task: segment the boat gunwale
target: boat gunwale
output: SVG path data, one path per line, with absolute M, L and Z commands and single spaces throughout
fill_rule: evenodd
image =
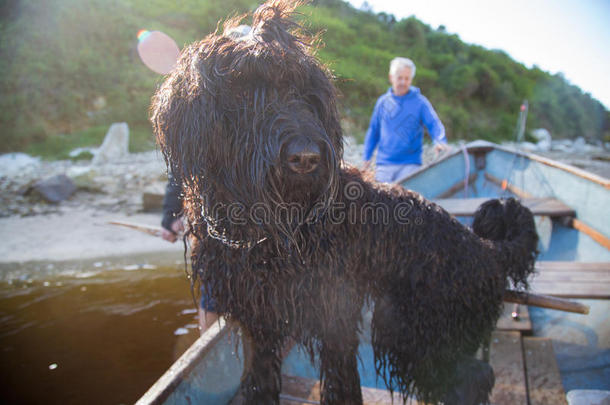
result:
M 223 318 L 221 318 L 213 325 L 191 345 L 147 391 L 134 405 L 150 405 L 163 404 L 176 390 L 176 389 L 185 378 L 196 367 L 200 360 L 206 356 L 215 346 L 219 341 L 229 333 L 230 329 Z
M 494 149 L 508 153 L 519 155 L 543 164 L 547 166 L 556 168 L 585 179 L 593 182 L 602 186 L 606 189 L 610 189 L 610 180 L 577 167 L 535 154 L 506 147 L 491 142 L 483 141 L 475 141 L 465 145 L 467 152 L 472 152 L 481 151 L 488 153 Z M 427 170 L 459 154 L 463 153 L 461 148 L 444 156 L 428 165 L 424 165 L 414 172 L 395 182 L 397 184 L 401 184 Z

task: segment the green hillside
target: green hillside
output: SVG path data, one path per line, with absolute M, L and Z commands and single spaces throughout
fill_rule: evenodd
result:
M 136 33 L 141 29 L 165 31 L 181 46 L 201 38 L 215 29 L 217 21 L 232 12 L 239 14 L 253 10 L 258 2 L 249 0 L 180 0 L 6 0 L 0 7 L 0 152 L 23 150 L 57 157 L 72 147 L 99 144 L 111 122 L 126 121 L 132 130 L 132 150 L 142 150 L 153 146 L 147 119 L 150 96 L 163 78 L 144 67 L 136 53 Z M 347 132 L 362 140 L 375 99 L 387 89 L 388 62 L 396 55 L 411 57 L 419 67 L 414 82 L 432 102 L 445 125 L 450 140 L 483 138 L 493 140 L 512 138 L 519 106 L 524 98 L 530 101 L 529 128 L 546 127 L 556 138 L 583 136 L 590 140 L 608 138 L 610 115 L 601 104 L 557 75 L 551 75 L 537 68 L 529 69 L 511 60 L 505 53 L 463 43 L 456 35 L 449 35 L 441 28 L 435 29 L 413 18 L 397 21 L 392 15 L 362 12 L 339 0 L 320 0 L 300 9 L 304 23 L 311 32 L 324 31 L 319 56 L 331 68 L 342 94 L 341 105 Z

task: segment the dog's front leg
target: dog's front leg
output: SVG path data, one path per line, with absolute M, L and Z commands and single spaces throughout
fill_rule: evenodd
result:
M 354 327 L 352 336 L 346 336 L 346 332 L 333 334 L 329 339 L 328 335 L 323 342 L 320 354 L 322 383 L 321 404 L 326 405 L 336 405 L 340 404 L 351 405 L 358 405 L 362 404 L 362 396 L 359 375 L 357 365 L 358 338 Z
M 279 396 L 281 389 L 281 350 L 282 342 L 271 339 L 263 341 L 256 342 L 245 333 L 243 341 L 244 345 L 244 370 L 238 392 L 231 403 L 233 405 L 239 404 L 256 405 L 279 404 Z

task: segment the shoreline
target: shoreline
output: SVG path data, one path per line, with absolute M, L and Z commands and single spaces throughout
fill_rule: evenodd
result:
M 0 270 L 20 267 L 41 267 L 40 263 L 79 262 L 92 264 L 100 260 L 109 260 L 114 263 L 125 262 L 124 258 L 140 256 L 142 262 L 150 263 L 149 256 L 158 262 L 173 264 L 184 263 L 184 248 L 181 240 L 173 244 L 160 238 L 130 229 L 106 223 L 113 220 L 160 227 L 161 211 L 143 212 L 143 196 L 146 191 L 162 196 L 167 179 L 165 166 L 158 152 L 152 151 L 138 154 L 130 154 L 126 159 L 101 166 L 96 166 L 81 162 L 60 161 L 56 162 L 43 162 L 36 167 L 11 175 L 0 173 L 0 202 L 17 207 L 11 215 L 0 216 Z M 68 173 L 76 171 L 78 176 L 87 175 L 86 187 L 59 204 L 47 204 L 28 196 L 24 196 L 18 191 L 34 179 L 56 174 Z M 606 153 L 598 160 L 575 153 L 565 154 L 533 152 L 578 167 L 605 177 L 610 177 L 610 154 Z M 352 140 L 346 140 L 345 160 L 356 166 L 361 167 L 362 146 Z M 431 147 L 424 149 L 424 162 L 430 163 L 435 157 Z M 598 170 L 581 167 L 590 161 Z M 1 271 L 0 278 L 4 278 L 5 271 Z M 22 210 L 30 213 L 21 215 Z
M 135 230 L 108 224 L 110 220 L 138 223 L 144 225 L 159 226 L 161 217 L 160 213 L 139 213 L 131 215 L 120 212 L 115 213 L 83 208 L 65 209 L 58 213 L 21 217 L 15 216 L 0 218 L 0 238 L 2 242 L 0 252 L 0 263 L 6 266 L 10 263 L 20 265 L 30 262 L 95 261 L 95 259 L 119 258 L 128 255 L 159 254 L 183 258 L 183 245 L 181 241 L 171 243 L 159 238 Z

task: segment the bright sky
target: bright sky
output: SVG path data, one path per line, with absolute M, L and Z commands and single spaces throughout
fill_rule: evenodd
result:
M 394 14 L 399 19 L 413 15 L 433 28 L 444 25 L 449 33 L 454 33 L 467 43 L 478 44 L 490 49 L 501 49 L 510 55 L 513 59 L 530 67 L 534 65 L 552 74 L 562 72 L 566 79 L 597 99 L 610 110 L 610 0 L 512 0 L 508 1 L 492 0 L 368 0 L 374 11 Z M 363 0 L 347 0 L 358 9 L 363 4 Z

